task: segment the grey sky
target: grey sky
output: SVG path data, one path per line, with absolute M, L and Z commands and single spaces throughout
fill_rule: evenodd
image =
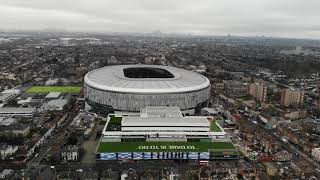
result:
M 168 33 L 185 33 L 217 35 L 224 35 L 228 34 L 237 35 L 249 35 L 253 36 L 258 35 L 290 37 L 295 37 L 320 38 L 320 0 L 54 0 L 0 0 L 0 29 L 25 29 L 29 30 L 46 29 L 63 29 L 71 31 L 98 32 L 150 32 L 158 30 Z

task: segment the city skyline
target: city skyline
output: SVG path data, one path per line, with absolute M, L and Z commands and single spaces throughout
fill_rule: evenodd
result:
M 0 19 L 2 23 L 0 27 L 1 30 L 58 30 L 74 32 L 79 32 L 108 33 L 112 32 L 129 33 L 137 33 L 158 32 L 178 34 L 207 35 L 225 35 L 229 34 L 239 36 L 263 36 L 318 39 L 320 32 L 320 24 L 317 23 L 320 13 L 316 10 L 320 3 L 314 0 L 311 0 L 306 3 L 300 0 L 284 0 L 280 2 L 273 0 L 263 0 L 257 1 L 249 0 L 245 0 L 238 2 L 231 0 L 223 1 L 212 1 L 204 0 L 196 3 L 193 1 L 146 1 L 142 0 L 136 1 L 129 1 L 125 0 L 117 1 L 103 1 L 97 0 L 93 2 L 68 0 L 63 5 L 50 0 L 40 1 L 38 0 L 26 1 L 17 0 L 13 1 L 8 1 L 0 0 Z
M 43 0 L 0 0 L 0 175 L 0 179 L 139 179 L 143 180 L 172 179 L 180 180 L 243 179 L 320 179 L 320 22 L 319 1 L 285 0 L 199 0 L 67 0 L 63 1 Z

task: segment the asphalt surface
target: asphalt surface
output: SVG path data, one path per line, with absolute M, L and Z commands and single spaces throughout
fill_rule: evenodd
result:
M 46 142 L 39 147 L 37 152 L 35 153 L 34 154 L 33 158 L 30 159 L 27 164 L 28 169 L 32 168 L 33 167 L 37 167 L 42 160 L 51 148 L 51 146 L 57 139 L 61 132 L 65 132 L 69 126 L 69 125 L 75 117 L 79 109 L 77 104 L 73 104 L 67 112 L 71 112 L 67 114 L 65 120 L 57 127 L 55 129 L 48 137 L 46 140 Z
M 296 161 L 298 161 L 302 159 L 309 163 L 310 163 L 310 165 L 314 167 L 315 170 L 317 168 L 320 169 L 320 165 L 306 154 L 297 148 L 292 144 L 290 142 L 286 143 L 282 141 L 281 136 L 280 137 L 277 133 L 273 133 L 264 128 L 261 124 L 255 124 L 248 118 L 244 116 L 242 116 L 242 118 L 256 128 L 259 128 L 259 131 L 261 131 L 272 136 L 277 142 L 279 144 L 283 147 L 282 148 L 293 154 L 293 159 Z M 315 172 L 320 178 L 320 173 L 316 171 Z M 298 157 L 297 155 L 298 153 Z

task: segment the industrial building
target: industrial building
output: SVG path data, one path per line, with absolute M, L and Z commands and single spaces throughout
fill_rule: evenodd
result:
M 8 116 L 13 117 L 31 117 L 36 113 L 37 109 L 35 108 L 20 108 L 10 107 L 6 107 L 4 108 L 0 108 L 0 117 L 4 117 Z

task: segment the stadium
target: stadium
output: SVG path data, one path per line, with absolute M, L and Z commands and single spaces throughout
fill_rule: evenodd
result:
M 210 83 L 208 79 L 202 75 L 194 72 L 169 66 L 149 65 L 120 65 L 118 66 L 108 66 L 94 70 L 86 74 L 84 81 L 84 85 L 86 104 L 87 108 L 103 114 L 108 114 L 115 111 L 130 112 L 139 112 L 141 108 L 144 108 L 148 106 L 162 106 L 179 107 L 183 113 L 192 115 L 202 107 L 205 105 L 210 96 Z

